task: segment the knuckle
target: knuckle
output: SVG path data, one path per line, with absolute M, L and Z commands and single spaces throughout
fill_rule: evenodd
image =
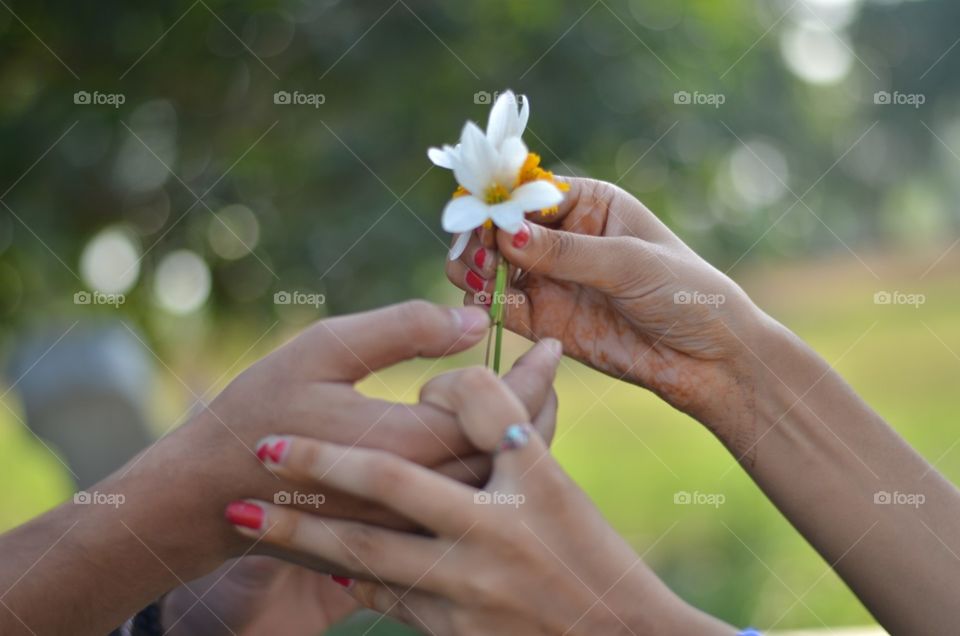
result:
M 368 564 L 380 562 L 383 556 L 381 546 L 372 527 L 357 524 L 349 526 L 341 532 L 340 540 L 343 550 L 343 564 L 349 569 L 356 572 L 368 572 L 370 568 Z
M 322 452 L 321 445 L 314 441 L 299 438 L 292 442 L 291 448 L 284 467 L 295 477 L 303 478 L 316 477 L 318 472 L 317 467 Z
M 423 320 L 433 315 L 437 309 L 435 305 L 423 299 L 412 299 L 397 305 L 397 310 L 401 318 L 415 322 Z
M 292 511 L 273 509 L 268 520 L 268 528 L 266 533 L 272 542 L 285 546 L 295 546 L 300 527 L 300 521 L 303 513 Z
M 556 262 L 563 262 L 569 260 L 571 256 L 575 253 L 576 245 L 575 237 L 571 233 L 562 231 L 557 231 L 552 233 L 553 239 L 549 249 L 550 257 Z
M 462 371 L 460 379 L 455 385 L 460 392 L 465 395 L 477 396 L 479 394 L 485 394 L 498 390 L 501 383 L 497 376 L 490 369 L 483 367 L 470 367 Z
M 408 468 L 405 462 L 390 454 L 383 452 L 371 452 L 365 463 L 364 468 L 369 480 L 369 487 L 373 494 L 382 499 L 388 499 L 404 487 L 408 480 Z
M 445 326 L 445 317 L 439 307 L 427 301 L 420 299 L 414 299 L 397 305 L 396 311 L 398 315 L 397 320 L 407 329 L 408 337 L 415 341 L 431 339 L 438 333 L 443 333 Z

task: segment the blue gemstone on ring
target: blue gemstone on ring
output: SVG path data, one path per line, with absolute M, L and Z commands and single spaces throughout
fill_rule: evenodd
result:
M 528 425 L 522 424 L 513 424 L 508 427 L 505 432 L 502 440 L 500 444 L 500 450 L 507 450 L 520 448 L 526 445 L 531 437 L 528 429 Z

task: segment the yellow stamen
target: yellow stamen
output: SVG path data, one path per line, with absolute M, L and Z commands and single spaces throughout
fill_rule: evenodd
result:
M 510 192 L 502 186 L 498 184 L 494 184 L 488 188 L 485 193 L 485 200 L 487 204 L 493 205 L 508 200 L 510 196 Z
M 544 180 L 549 182 L 556 186 L 561 192 L 569 191 L 570 187 L 569 183 L 558 181 L 552 172 L 544 169 L 540 167 L 540 156 L 535 153 L 529 152 L 520 170 L 517 180 L 516 186 L 538 180 Z M 542 215 L 549 216 L 553 215 L 558 213 L 558 207 L 554 206 L 540 211 Z

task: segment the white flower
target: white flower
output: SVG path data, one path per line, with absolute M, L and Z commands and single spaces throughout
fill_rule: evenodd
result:
M 444 230 L 458 235 L 449 256 L 452 261 L 461 255 L 469 242 L 470 232 L 490 221 L 508 233 L 516 233 L 521 227 L 525 213 L 553 207 L 562 200 L 563 195 L 557 186 L 546 180 L 536 180 L 520 184 L 520 172 L 529 153 L 520 136 L 525 128 L 530 111 L 526 99 L 518 114 L 514 93 L 507 91 L 498 98 L 491 111 L 486 134 L 470 121 L 464 126 L 460 142 L 456 147 L 446 146 L 442 149 L 431 148 L 427 154 L 436 165 L 452 169 L 458 182 L 466 192 L 455 196 L 443 210 L 442 223 Z
M 511 137 L 521 137 L 525 129 L 529 116 L 530 109 L 528 100 L 524 96 L 518 113 L 517 106 L 518 100 L 512 91 L 508 90 L 499 95 L 489 114 L 486 132 L 487 137 L 498 151 L 505 140 Z M 428 156 L 435 165 L 448 169 L 453 169 L 452 158 L 459 152 L 460 145 L 455 146 L 444 145 L 443 148 L 428 148 Z

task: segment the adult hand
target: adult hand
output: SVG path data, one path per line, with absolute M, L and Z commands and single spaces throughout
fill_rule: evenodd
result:
M 170 592 L 162 601 L 162 624 L 168 636 L 227 636 L 239 634 L 275 634 L 312 636 L 321 633 L 356 610 L 360 606 L 356 600 L 343 593 L 343 587 L 328 575 L 267 556 L 249 556 L 229 561 L 213 573 Z
M 226 564 L 214 573 L 176 589 L 165 597 L 163 623 L 174 636 L 228 634 L 246 629 L 259 634 L 259 630 L 289 634 L 313 634 L 355 610 L 357 603 L 345 595 L 330 576 L 279 559 L 260 556 L 247 556 Z M 537 345 L 519 359 L 505 377 L 515 393 L 524 396 L 524 403 L 539 410 L 532 424 L 547 440 L 553 437 L 558 401 L 551 386 L 559 354 L 559 343 L 548 341 Z M 286 488 L 288 492 L 298 490 L 302 493 L 324 493 L 322 511 L 326 514 L 363 518 L 399 527 L 410 527 L 409 521 L 375 504 L 334 488 L 317 487 L 316 483 L 288 478 L 284 474 L 257 471 L 271 493 Z M 475 454 L 450 460 L 435 468 L 438 473 L 468 483 L 485 483 L 490 473 L 490 456 L 476 451 L 468 438 L 461 434 L 453 436 L 453 443 L 465 444 Z M 255 465 L 255 456 L 267 460 L 285 451 L 285 440 L 269 438 L 251 452 L 250 467 Z M 456 416 L 447 405 L 425 390 L 419 402 L 447 416 L 457 432 Z M 334 564 L 271 548 L 267 543 L 253 546 L 259 552 L 271 552 L 329 569 Z M 397 439 L 397 446 L 382 445 L 392 451 L 410 454 L 407 439 Z M 232 519 L 242 518 L 246 507 L 232 513 Z M 457 373 L 439 375 L 428 386 Z M 234 474 L 233 483 L 247 482 Z M 425 444 L 435 440 L 423 438 Z
M 389 507 L 433 532 L 434 537 L 402 532 L 356 522 L 324 518 L 260 501 L 245 502 L 262 511 L 262 523 L 256 528 L 237 526 L 241 534 L 291 550 L 312 553 L 370 581 L 352 583 L 348 589 L 363 604 L 434 634 L 734 634 L 731 628 L 683 603 L 645 566 L 631 547 L 607 524 L 592 503 L 553 460 L 543 440 L 529 424 L 529 413 L 514 393 L 487 370 L 474 368 L 434 379 L 424 389 L 424 395 L 454 411 L 473 445 L 495 454 L 493 476 L 482 492 L 383 451 L 350 447 L 289 435 L 284 454 L 267 459 L 268 466 L 285 477 L 335 488 Z
M 565 353 L 605 373 L 651 389 L 675 407 L 689 413 L 711 428 L 727 445 L 744 450 L 750 443 L 752 393 L 757 361 L 748 351 L 765 317 L 736 284 L 693 252 L 640 202 L 612 184 L 574 177 L 557 214 L 533 216 L 515 236 L 497 231 L 495 246 L 490 235 L 474 236 L 460 260 L 448 262 L 447 273 L 452 282 L 466 291 L 466 304 L 477 304 L 477 291 L 491 292 L 498 253 L 513 266 L 512 287 L 507 291 L 505 326 L 528 339 L 555 338 L 562 341 Z
M 0 571 L 8 613 L 0 613 L 0 632 L 104 634 L 172 588 L 210 573 L 227 559 L 258 549 L 234 534 L 220 513 L 229 501 L 248 494 L 270 499 L 279 491 L 296 492 L 296 485 L 262 470 L 253 449 L 254 441 L 279 428 L 344 444 L 386 448 L 410 459 L 480 483 L 487 458 L 468 456 L 477 452 L 460 432 L 454 416 L 426 400 L 418 404 L 401 404 L 366 398 L 353 389 L 354 382 L 374 371 L 407 358 L 455 353 L 475 344 L 487 333 L 486 313 L 477 309 L 452 310 L 417 300 L 375 311 L 321 321 L 240 375 L 225 391 L 178 430 L 157 442 L 107 479 L 92 487 L 98 505 L 86 505 L 84 499 L 72 500 L 0 537 L 0 546 L 9 557 Z M 532 412 L 556 409 L 551 387 L 552 373 L 544 374 L 543 354 L 531 354 L 509 374 Z M 324 511 L 333 516 L 370 519 L 396 525 L 401 519 L 353 496 L 325 491 Z

